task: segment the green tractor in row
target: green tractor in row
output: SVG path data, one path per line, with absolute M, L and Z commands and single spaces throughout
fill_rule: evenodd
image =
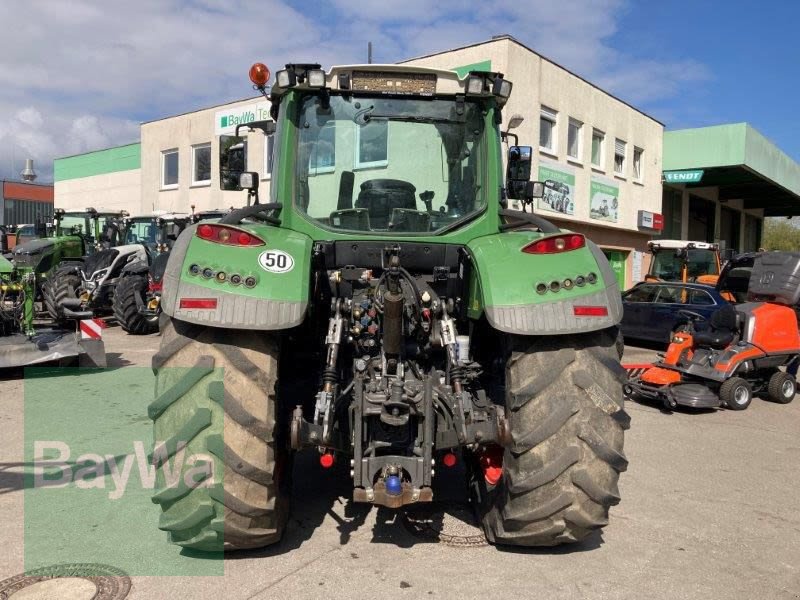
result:
M 62 360 L 70 360 L 87 352 L 74 327 L 67 329 L 34 323 L 36 316 L 36 303 L 42 301 L 46 306 L 48 298 L 48 284 L 58 268 L 65 263 L 80 262 L 96 251 L 119 241 L 119 220 L 124 216 L 124 212 L 108 213 L 89 208 L 85 211 L 72 211 L 56 210 L 52 226 L 42 222 L 37 224 L 34 238 L 20 244 L 9 250 L 6 235 L 2 236 L 3 256 L 0 260 L 0 368 L 24 366 Z M 91 350 L 96 357 L 102 354 L 102 343 Z
M 276 136 L 269 202 L 259 202 L 258 173 L 246 172 L 236 154 L 246 137 L 221 138 L 220 185 L 246 190 L 252 202 L 215 222 L 189 226 L 178 238 L 168 260 L 160 303 L 165 315 L 161 348 L 152 360 L 158 383 L 148 414 L 154 421 L 157 492 L 153 499 L 163 509 L 159 525 L 180 546 L 200 550 L 255 548 L 277 542 L 287 525 L 293 458 L 298 451 L 316 453 L 322 470 L 341 460 L 350 468 L 354 501 L 394 509 L 434 501 L 434 481 L 446 468 L 465 468 L 467 487 L 487 538 L 498 545 L 548 546 L 579 541 L 607 524 L 609 507 L 619 502 L 618 476 L 627 467 L 622 438 L 630 420 L 623 409 L 622 372 L 615 344 L 622 308 L 617 280 L 601 250 L 583 235 L 560 229 L 526 208 L 543 192 L 543 183 L 531 182 L 532 148 L 510 146 L 505 182 L 503 176 L 503 109 L 513 86 L 501 74 L 475 71 L 460 79 L 454 72 L 403 66 L 369 65 L 321 69 L 319 65 L 293 64 L 278 72 L 270 94 L 273 121 L 248 124 L 249 134 Z M 188 456 L 207 456 L 205 474 L 167 478 L 165 469 L 181 447 Z M 267 97 L 268 68 L 258 63 L 250 70 L 253 83 Z M 522 201 L 523 210 L 508 209 L 510 199 Z
M 66 211 L 56 208 L 53 227 L 47 228 L 43 222 L 39 236 L 16 246 L 6 257 L 18 267 L 27 267 L 33 270 L 37 279 L 37 299 L 40 295 L 44 284 L 48 280 L 58 267 L 67 261 L 80 262 L 99 249 L 118 243 L 120 221 L 127 214 L 123 211 L 117 212 L 99 212 L 93 208 L 89 208 L 84 211 Z

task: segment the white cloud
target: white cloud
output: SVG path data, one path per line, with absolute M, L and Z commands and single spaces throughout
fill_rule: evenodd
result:
M 334 0 L 322 5 L 306 0 L 308 11 L 287 0 L 140 0 L 136 2 L 83 0 L 29 0 L 15 4 L 13 17 L 0 20 L 3 51 L 0 55 L 0 112 L 0 176 L 16 176 L 23 157 L 32 155 L 44 179 L 52 168 L 52 158 L 134 140 L 138 137 L 137 122 L 252 95 L 245 76 L 251 62 L 262 59 L 274 69 L 287 62 L 319 62 L 326 65 L 365 61 L 367 40 L 375 43 L 375 60 L 390 62 L 488 39 L 497 33 L 509 33 L 532 48 L 632 102 L 648 102 L 677 94 L 682 86 L 707 76 L 704 66 L 688 61 L 663 62 L 618 52 L 609 43 L 625 5 L 623 0 L 579 0 L 554 4 L 549 0 L 495 0 L 479 3 L 456 0 L 406 0 L 402 2 Z M 12 153 L 17 163 L 15 171 L 9 167 Z

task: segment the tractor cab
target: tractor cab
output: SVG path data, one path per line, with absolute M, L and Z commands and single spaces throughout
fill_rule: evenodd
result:
M 651 261 L 649 271 L 645 277 L 646 281 L 676 281 L 715 285 L 720 274 L 721 264 L 719 245 L 714 243 L 696 242 L 680 240 L 657 240 L 648 242 L 648 248 L 651 255 Z

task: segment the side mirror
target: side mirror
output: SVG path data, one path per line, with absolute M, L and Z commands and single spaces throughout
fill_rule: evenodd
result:
M 235 136 L 221 135 L 219 141 L 219 157 L 220 189 L 230 191 L 241 191 L 240 182 L 240 175 L 246 170 L 247 162 L 247 141 L 245 137 Z
M 511 146 L 508 151 L 507 172 L 507 179 L 517 181 L 527 181 L 531 178 L 532 158 L 532 148 L 529 146 Z
M 529 146 L 511 146 L 508 151 L 506 179 L 507 195 L 509 199 L 527 199 L 532 166 L 532 148 Z

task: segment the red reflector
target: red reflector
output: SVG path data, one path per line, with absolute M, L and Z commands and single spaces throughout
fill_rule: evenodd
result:
M 574 306 L 573 310 L 575 316 L 580 316 L 601 317 L 608 316 L 608 311 L 607 307 L 603 306 Z
M 198 237 L 211 242 L 235 246 L 260 246 L 265 245 L 265 241 L 255 235 L 237 228 L 224 225 L 214 224 L 203 224 L 198 227 L 196 232 Z
M 334 462 L 334 455 L 331 453 L 326 453 L 321 455 L 320 456 L 320 465 L 324 468 L 329 468 L 333 466 Z
M 213 298 L 180 298 L 180 309 L 217 309 L 217 299 Z
M 443 456 L 442 462 L 445 466 L 449 468 L 454 467 L 457 462 L 457 456 L 452 453 L 448 453 Z
M 148 291 L 153 292 L 161 292 L 163 289 L 163 281 L 156 282 L 151 279 L 150 279 L 148 283 Z
M 543 238 L 527 245 L 522 248 L 522 252 L 530 254 L 545 254 L 565 252 L 578 249 L 585 246 L 585 237 L 581 234 L 574 234 L 568 233 L 559 235 Z
M 503 468 L 503 449 L 497 445 L 492 445 L 485 448 L 482 455 L 478 459 L 484 473 L 485 481 L 490 485 L 497 485 L 502 476 Z

